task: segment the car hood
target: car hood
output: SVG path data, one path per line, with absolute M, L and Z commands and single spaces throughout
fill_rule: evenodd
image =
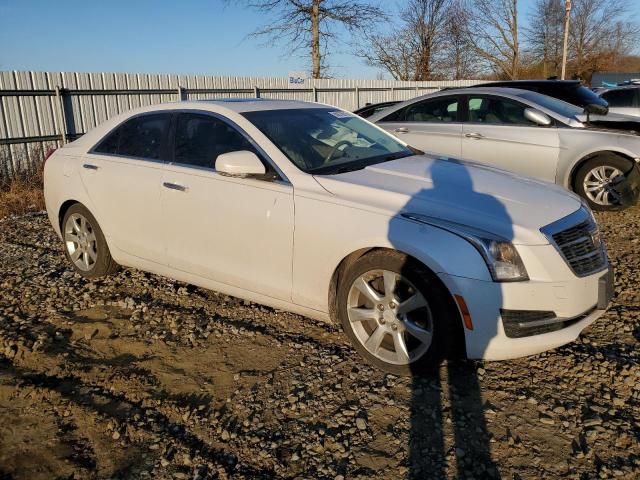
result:
M 580 209 L 581 202 L 577 196 L 555 185 L 519 176 L 506 171 L 470 162 L 436 157 L 428 155 L 418 155 L 367 167 L 361 170 L 335 175 L 315 176 L 316 180 L 329 192 L 345 200 L 393 215 L 404 213 L 416 213 L 476 228 L 499 235 L 517 244 L 537 245 L 549 243 L 539 229 Z
M 629 115 L 614 113 L 611 112 L 606 115 L 590 115 L 588 123 L 587 120 L 587 116 L 583 114 L 575 117 L 589 129 L 614 131 L 617 133 L 627 133 L 633 135 L 640 135 L 640 120 L 638 117 Z

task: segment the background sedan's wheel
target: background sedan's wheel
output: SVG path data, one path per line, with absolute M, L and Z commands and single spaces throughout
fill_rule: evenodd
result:
M 449 351 L 453 341 L 454 323 L 460 321 L 450 294 L 434 274 L 405 255 L 393 251 L 379 250 L 363 256 L 347 268 L 339 280 L 337 300 L 337 311 L 344 330 L 359 353 L 372 364 L 388 372 L 402 375 L 420 373 L 439 364 Z
M 66 212 L 62 222 L 62 232 L 66 256 L 72 264 L 76 271 L 87 278 L 94 278 L 110 274 L 116 271 L 118 266 L 112 258 L 101 230 L 93 215 L 82 205 L 78 203 L 71 206 Z
M 633 167 L 633 163 L 629 160 L 613 153 L 603 153 L 585 162 L 578 170 L 575 177 L 574 186 L 574 190 L 587 201 L 590 207 L 594 210 L 614 210 L 622 208 L 619 201 L 619 196 L 615 189 L 617 184 L 625 179 L 624 175 Z

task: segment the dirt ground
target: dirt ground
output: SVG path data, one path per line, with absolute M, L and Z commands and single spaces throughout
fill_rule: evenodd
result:
M 611 478 L 634 479 L 640 478 L 640 287 L 640 207 L 628 211 L 598 216 L 617 275 L 615 300 L 608 313 L 570 345 L 536 356 L 500 363 L 460 362 L 442 366 L 439 378 L 402 378 L 380 372 L 364 364 L 346 342 L 339 328 L 127 268 L 107 279 L 88 281 L 72 273 L 64 258 L 61 244 L 41 213 L 0 221 L 0 479 L 134 479 L 275 478 L 370 479 L 493 478 L 516 479 L 565 478 Z

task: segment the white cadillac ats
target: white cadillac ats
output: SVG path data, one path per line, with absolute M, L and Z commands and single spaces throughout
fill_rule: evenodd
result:
M 45 195 L 49 219 L 64 243 L 66 256 L 76 271 L 90 279 L 114 272 L 120 265 L 138 268 L 310 317 L 340 322 L 356 350 L 370 363 L 396 374 L 417 373 L 456 352 L 472 358 L 505 359 L 540 352 L 572 341 L 605 311 L 612 293 L 612 275 L 593 215 L 578 197 L 557 186 L 520 177 L 490 167 L 424 155 L 365 120 L 334 107 L 306 102 L 254 100 L 185 102 L 145 107 L 112 119 L 51 155 L 45 163 Z

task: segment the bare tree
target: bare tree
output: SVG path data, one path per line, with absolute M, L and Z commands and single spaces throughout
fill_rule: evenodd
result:
M 427 80 L 441 77 L 442 73 L 439 69 L 445 42 L 445 29 L 448 19 L 448 10 L 453 0 L 408 0 L 405 6 L 400 12 L 398 22 L 386 26 L 391 32 L 383 35 L 379 31 L 369 32 L 365 35 L 366 39 L 359 51 L 359 55 L 367 60 L 369 64 L 381 67 L 388 71 L 397 80 Z
M 444 26 L 444 41 L 445 41 L 442 64 L 442 67 L 448 78 L 459 79 L 469 79 L 474 77 L 478 72 L 478 59 L 475 53 L 468 34 L 470 19 L 469 10 L 465 0 L 452 0 L 447 12 L 447 17 Z
M 252 36 L 268 38 L 269 43 L 286 43 L 288 53 L 294 53 L 302 50 L 308 53 L 311 59 L 313 78 L 321 78 L 326 65 L 325 60 L 327 55 L 329 42 L 339 40 L 338 27 L 342 27 L 351 33 L 364 30 L 384 17 L 383 11 L 378 7 L 368 2 L 364 2 L 344 0 L 244 0 L 246 5 L 274 18 L 269 24 L 254 32 Z
M 570 33 L 570 64 L 575 76 L 589 80 L 594 72 L 608 64 L 615 63 L 615 59 L 631 53 L 638 41 L 639 35 L 638 27 L 627 20 L 630 16 L 632 0 L 574 0 L 573 4 Z
M 518 0 L 471 0 L 471 12 L 468 32 L 469 44 L 473 46 L 475 52 L 489 67 L 498 77 L 508 79 L 518 79 L 521 59 L 518 19 Z
M 528 45 L 528 52 L 533 61 L 542 61 L 542 77 L 546 77 L 558 75 L 561 66 L 565 9 L 563 0 L 537 0 L 532 9 L 529 25 L 525 30 L 525 35 Z

